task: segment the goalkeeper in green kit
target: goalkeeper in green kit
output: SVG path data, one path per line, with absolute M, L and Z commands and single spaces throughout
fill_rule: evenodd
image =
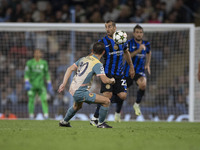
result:
M 42 54 L 40 50 L 38 49 L 37 48 L 34 52 L 34 58 L 31 59 L 27 61 L 25 69 L 25 73 L 24 77 L 25 81 L 25 90 L 27 91 L 29 100 L 28 103 L 29 118 L 32 119 L 34 118 L 34 103 L 35 97 L 37 94 L 40 98 L 42 104 L 42 108 L 45 120 L 46 118 L 47 120 L 49 116 L 48 113 L 47 92 L 48 91 L 53 97 L 54 93 L 50 79 L 50 75 L 48 71 L 48 65 L 46 60 L 41 59 Z M 46 91 L 45 80 L 46 78 L 47 86 L 47 90 Z

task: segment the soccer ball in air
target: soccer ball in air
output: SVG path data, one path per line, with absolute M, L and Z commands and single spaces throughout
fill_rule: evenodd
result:
M 124 44 L 127 40 L 127 36 L 126 32 L 120 30 L 116 31 L 113 35 L 113 39 L 116 44 Z

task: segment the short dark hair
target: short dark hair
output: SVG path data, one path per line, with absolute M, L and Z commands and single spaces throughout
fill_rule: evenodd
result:
M 136 29 L 141 29 L 143 32 L 143 28 L 138 24 L 133 28 L 133 32 L 135 32 Z
M 116 26 L 116 23 L 112 20 L 108 20 L 104 23 L 112 23 L 112 26 Z
M 98 54 L 98 55 L 102 54 L 105 49 L 105 45 L 101 42 L 98 42 L 94 44 L 93 47 L 93 52 L 94 54 Z

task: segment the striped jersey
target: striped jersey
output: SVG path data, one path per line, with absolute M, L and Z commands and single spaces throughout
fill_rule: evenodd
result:
M 118 45 L 118 49 L 114 49 L 114 47 L 115 43 L 113 39 L 111 39 L 107 36 L 106 36 L 102 39 L 98 41 L 104 43 L 105 47 L 105 53 L 103 57 L 104 59 L 104 65 L 105 73 L 107 76 L 111 76 L 114 75 L 119 76 L 123 75 L 123 56 L 124 52 L 122 46 L 123 45 Z
M 135 72 L 137 74 L 139 74 L 144 75 L 145 73 L 145 68 L 144 70 L 146 59 L 146 53 L 148 54 L 150 51 L 150 43 L 147 41 L 142 41 L 142 44 L 144 44 L 146 48 L 144 51 L 143 49 L 142 52 L 135 55 L 137 56 L 132 57 L 132 61 L 134 66 Z M 136 42 L 134 38 L 132 39 L 128 41 L 127 40 L 127 44 L 129 48 L 130 53 L 135 51 L 139 49 L 140 45 L 140 44 Z M 129 71 L 130 67 L 127 62 L 125 62 L 124 67 L 124 74 L 127 78 L 129 75 Z
M 98 76 L 103 75 L 105 75 L 104 69 L 102 64 L 95 55 L 93 55 L 91 56 L 83 57 L 81 58 L 76 62 L 73 64 L 77 67 L 77 71 L 76 74 L 73 79 L 72 83 L 71 83 L 69 91 L 72 95 L 72 97 L 77 90 L 82 91 L 86 91 L 91 84 L 92 79 L 95 74 Z

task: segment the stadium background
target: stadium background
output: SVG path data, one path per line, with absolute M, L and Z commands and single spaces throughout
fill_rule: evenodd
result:
M 14 0 L 0 0 L 0 22 L 14 22 L 21 23 L 25 22 L 42 23 L 104 23 L 105 20 L 112 19 L 118 23 L 157 23 L 194 23 L 198 26 L 200 23 L 199 15 L 200 9 L 200 0 L 187 1 L 177 0 L 168 1 L 162 0 L 134 0 L 136 1 L 126 0 L 120 1 L 114 0 L 108 4 L 103 0 L 97 2 L 89 1 L 71 1 L 67 2 L 63 1 L 44 1 L 24 0 L 20 1 Z M 24 83 L 23 79 L 25 63 L 28 59 L 32 58 L 34 49 L 39 48 L 43 50 L 44 59 L 48 60 L 54 90 L 56 91 L 62 80 L 65 70 L 72 62 L 71 55 L 76 56 L 72 59 L 75 61 L 80 57 L 90 53 L 92 43 L 105 36 L 105 32 L 74 32 L 75 46 L 76 51 L 74 55 L 71 42 L 73 34 L 69 31 L 51 31 L 29 32 L 7 32 L 0 31 L 0 65 L 0 99 L 0 113 L 9 108 L 14 113 L 20 118 L 28 118 L 27 107 L 27 95 L 24 89 Z M 154 120 L 158 119 L 166 120 L 170 114 L 177 116 L 184 114 L 188 114 L 188 102 L 189 54 L 189 30 L 182 30 L 180 31 L 174 31 L 166 33 L 158 32 L 145 32 L 145 39 L 151 42 L 152 56 L 151 70 L 152 75 L 147 77 L 148 81 L 147 91 L 142 104 L 142 111 L 146 119 Z M 64 114 L 67 108 L 72 104 L 71 97 L 67 91 L 62 95 L 57 94 L 53 97 L 48 98 L 50 110 L 50 117 L 54 118 Z M 136 119 L 133 113 L 132 105 L 135 100 L 137 86 L 133 86 L 129 92 L 128 98 L 123 107 L 123 115 L 130 114 L 132 119 Z M 88 115 L 94 112 L 94 107 L 86 104 L 80 112 Z M 36 103 L 36 114 L 41 113 L 41 107 L 40 102 L 37 98 Z M 94 91 L 98 93 L 100 88 L 98 84 L 95 84 Z M 114 113 L 114 105 L 110 109 L 110 114 Z M 167 75 L 170 71 L 171 76 Z M 128 36 L 131 37 L 131 31 Z M 97 79 L 95 83 L 98 83 Z

